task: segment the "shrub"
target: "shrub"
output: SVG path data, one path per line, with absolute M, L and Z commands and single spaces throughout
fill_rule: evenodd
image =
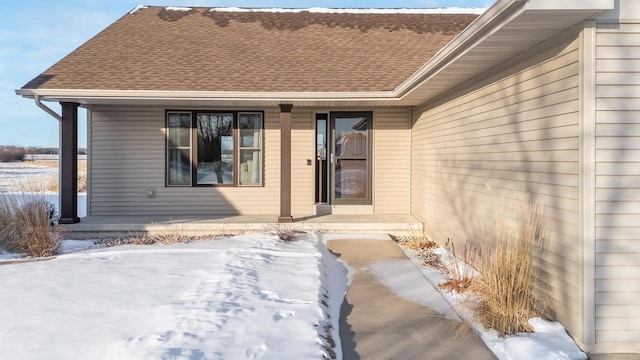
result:
M 509 226 L 504 219 L 508 216 L 494 199 L 495 206 L 494 213 L 494 220 L 491 225 L 492 237 L 485 241 L 486 246 L 482 250 L 482 255 L 477 262 L 478 270 L 481 274 L 473 283 L 471 288 L 480 298 L 476 311 L 477 317 L 485 327 L 495 329 L 501 335 L 534 331 L 528 323 L 530 318 L 538 315 L 539 304 L 544 301 L 537 293 L 534 266 L 543 248 L 544 230 L 543 211 L 536 201 L 523 202 L 514 226 Z
M 55 207 L 38 194 L 34 195 L 23 193 L 16 196 L 7 195 L 0 197 L 0 246 L 11 252 L 25 253 L 30 256 L 38 257 L 55 255 L 59 253 L 61 241 L 64 236 L 64 229 L 57 226 L 52 226 L 52 219 L 55 214 Z M 34 199 L 26 201 L 29 197 Z
M 0 148 L 0 162 L 22 161 L 25 155 L 25 149 L 21 147 L 13 146 L 4 146 Z

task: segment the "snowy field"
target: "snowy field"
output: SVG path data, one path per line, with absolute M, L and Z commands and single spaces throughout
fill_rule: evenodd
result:
M 22 162 L 0 162 L 0 197 L 9 195 L 16 191 L 21 194 L 20 184 L 30 184 L 58 176 L 58 168 L 46 166 L 40 166 Z M 78 216 L 82 217 L 86 216 L 86 193 L 78 193 Z M 46 200 L 55 205 L 59 211 L 58 203 L 59 199 L 58 194 L 48 192 L 44 194 Z
M 0 282 L 4 290 L 0 293 L 0 359 L 320 359 L 340 356 L 338 330 L 339 309 L 346 287 L 346 271 L 328 251 L 316 235 L 310 234 L 296 242 L 283 242 L 270 235 L 254 234 L 212 241 L 204 241 L 168 246 L 120 246 L 111 248 L 82 250 L 77 248 L 91 244 L 76 241 L 54 260 L 0 266 Z M 330 295 L 326 284 L 332 284 Z
M 58 168 L 52 167 L 31 165 L 20 162 L 0 162 L 0 193 L 14 191 L 19 184 L 34 181 L 42 181 L 43 179 L 54 178 L 58 176 Z

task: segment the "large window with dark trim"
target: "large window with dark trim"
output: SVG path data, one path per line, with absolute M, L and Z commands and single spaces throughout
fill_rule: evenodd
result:
M 168 186 L 259 186 L 263 184 L 263 112 L 213 111 L 167 111 L 167 163 L 166 182 Z

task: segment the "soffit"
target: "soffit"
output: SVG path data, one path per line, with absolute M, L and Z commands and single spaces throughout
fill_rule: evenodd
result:
M 435 70 L 418 85 L 406 93 L 402 98 L 406 103 L 417 105 L 427 102 L 462 83 L 480 75 L 499 70 L 500 64 L 526 51 L 583 21 L 599 14 L 602 10 L 556 10 L 524 10 L 519 12 L 507 23 L 485 38 L 481 42 L 471 45 L 458 57 L 445 64 L 441 64 L 440 69 Z

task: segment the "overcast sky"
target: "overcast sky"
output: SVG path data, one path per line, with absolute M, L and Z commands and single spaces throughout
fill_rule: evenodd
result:
M 18 97 L 14 91 L 42 72 L 140 3 L 141 0 L 30 0 L 8 2 L 3 6 L 2 17 L 0 24 L 0 105 L 3 110 L 0 119 L 0 145 L 9 145 L 54 147 L 58 146 L 58 123 L 55 119 L 37 107 L 32 100 Z M 341 8 L 380 8 L 483 7 L 489 7 L 495 0 L 258 0 L 154 0 L 147 3 L 155 5 L 196 6 L 279 7 L 292 8 L 324 7 Z M 79 147 L 86 147 L 86 125 L 84 110 L 80 109 Z M 55 103 L 46 103 L 55 110 L 59 113 L 59 105 Z

